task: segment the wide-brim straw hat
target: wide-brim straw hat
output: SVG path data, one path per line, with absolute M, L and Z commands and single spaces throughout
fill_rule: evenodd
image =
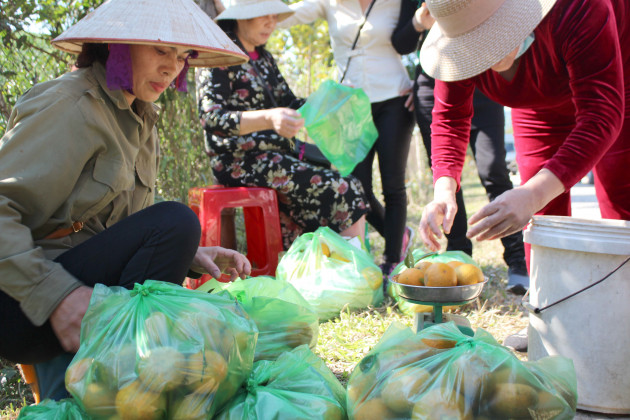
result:
M 276 14 L 278 15 L 278 21 L 282 21 L 292 15 L 295 12 L 281 0 L 232 0 L 232 4 L 224 11 L 215 18 L 217 20 L 240 20 L 249 19 Z
M 431 77 L 445 81 L 455 81 L 471 78 L 492 67 L 520 45 L 542 20 L 553 6 L 556 0 L 426 0 L 426 6 L 436 21 L 423 43 L 420 54 L 420 63 L 424 71 Z
M 218 25 L 200 8 L 191 0 L 108 0 L 52 41 L 54 46 L 64 51 L 76 54 L 80 52 L 84 43 L 113 43 L 176 46 L 186 46 L 198 52 L 198 57 L 188 59 L 189 65 L 195 67 L 213 67 L 238 65 L 246 62 L 248 58 L 239 47 L 235 45 Z

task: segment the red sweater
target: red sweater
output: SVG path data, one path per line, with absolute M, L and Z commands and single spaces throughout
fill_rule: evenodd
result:
M 543 166 L 556 174 L 567 190 L 580 180 L 597 162 L 618 137 L 623 124 L 628 128 L 630 121 L 630 106 L 624 111 L 624 102 L 630 104 L 630 2 L 626 0 L 559 0 L 534 31 L 535 41 L 521 57 L 516 74 L 510 83 L 492 69 L 470 79 L 456 82 L 436 82 L 432 129 L 432 150 L 434 179 L 448 175 L 459 181 L 469 138 L 473 91 L 476 86 L 490 98 L 511 108 L 516 146 L 529 138 L 560 149 Z

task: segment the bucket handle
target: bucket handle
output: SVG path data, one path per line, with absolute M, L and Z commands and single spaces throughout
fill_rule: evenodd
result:
M 537 315 L 543 311 L 575 296 L 593 287 L 602 282 L 608 278 L 624 266 L 630 260 L 630 256 L 612 271 L 597 281 L 557 301 L 545 306 L 541 308 L 535 307 L 527 301 L 523 300 L 529 295 L 529 290 L 523 297 L 522 304 L 528 311 Z

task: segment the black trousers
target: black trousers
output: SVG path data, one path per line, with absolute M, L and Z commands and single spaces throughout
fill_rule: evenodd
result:
M 365 219 L 385 238 L 385 248 L 384 252 L 385 262 L 392 263 L 398 263 L 401 258 L 402 241 L 406 225 L 407 211 L 407 199 L 405 183 L 405 175 L 413 125 L 413 114 L 406 109 L 404 105 L 406 97 L 397 97 L 385 101 L 372 103 L 371 108 L 374 122 L 378 132 L 378 137 L 373 147 L 363 161 L 357 165 L 352 174 L 361 181 L 370 206 L 370 211 Z M 376 152 L 378 158 L 384 201 L 384 207 L 373 191 L 372 166 Z
M 474 113 L 471 126 L 470 144 L 476 163 L 480 180 L 487 193 L 487 197 L 491 201 L 503 193 L 513 188 L 505 160 L 506 154 L 504 133 L 505 119 L 503 106 L 493 102 L 476 89 L 473 99 Z M 434 103 L 434 90 L 435 80 L 421 72 L 414 83 L 414 96 L 415 114 L 431 167 L 431 133 L 432 111 Z M 446 237 L 448 241 L 447 250 L 460 250 L 472 255 L 472 242 L 466 237 L 467 229 L 467 215 L 461 187 L 456 194 L 456 200 L 458 208 L 451 231 Z M 501 239 L 504 249 L 504 260 L 508 266 L 525 265 L 525 257 L 522 232 L 518 232 Z
M 159 280 L 181 284 L 185 278 L 200 241 L 201 229 L 197 216 L 185 205 L 175 202 L 162 202 L 149 207 L 122 220 L 104 231 L 62 254 L 55 260 L 84 284 L 91 287 L 98 283 L 110 286 L 120 286 L 131 289 L 135 283 L 141 283 L 148 279 Z M 0 290 L 0 319 L 2 323 L 0 330 L 0 356 L 17 363 L 32 364 L 48 361 L 62 354 L 63 350 L 48 321 L 40 327 L 34 326 L 22 312 L 17 301 Z

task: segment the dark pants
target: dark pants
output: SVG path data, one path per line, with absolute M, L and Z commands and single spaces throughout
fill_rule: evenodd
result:
M 504 192 L 513 188 L 505 160 L 506 155 L 504 139 L 505 119 L 503 106 L 492 101 L 486 97 L 479 91 L 475 91 L 473 101 L 474 115 L 472 121 L 470 137 L 470 144 L 476 163 L 480 180 L 486 191 L 488 199 L 492 201 Z M 431 132 L 432 112 L 434 101 L 434 80 L 424 74 L 420 74 L 414 85 L 414 101 L 416 118 L 431 166 Z M 458 210 L 450 233 L 446 235 L 448 241 L 447 250 L 460 250 L 472 255 L 472 242 L 466 237 L 467 229 L 467 216 L 461 187 L 456 196 Z M 507 265 L 512 267 L 520 265 L 524 268 L 525 256 L 522 232 L 518 232 L 501 239 L 504 249 L 504 259 Z
M 385 262 L 392 263 L 398 263 L 401 258 L 402 241 L 406 225 L 407 211 L 407 199 L 405 183 L 405 174 L 413 124 L 413 115 L 404 107 L 405 97 L 397 97 L 385 101 L 373 103 L 371 107 L 374 122 L 378 132 L 378 137 L 373 147 L 363 161 L 356 166 L 352 174 L 361 181 L 370 206 L 370 212 L 366 215 L 367 222 L 373 226 L 385 240 L 385 248 L 384 252 Z M 373 189 L 372 168 L 375 152 L 378 158 L 384 201 L 384 206 L 375 195 Z
M 101 233 L 60 255 L 55 260 L 85 285 L 91 287 L 98 283 L 110 286 L 120 286 L 131 289 L 135 283 L 141 283 L 147 279 L 159 280 L 181 284 L 185 278 L 200 241 L 200 226 L 197 216 L 185 205 L 175 202 L 162 202 L 127 217 Z M 0 356 L 17 363 L 32 364 L 52 364 L 63 372 L 72 358 L 62 348 L 48 321 L 40 327 L 34 326 L 20 310 L 19 303 L 0 291 L 0 317 L 2 324 L 0 331 Z M 46 398 L 46 384 L 41 383 L 45 373 L 36 365 L 42 398 Z M 65 360 L 65 365 L 59 363 L 60 358 Z

